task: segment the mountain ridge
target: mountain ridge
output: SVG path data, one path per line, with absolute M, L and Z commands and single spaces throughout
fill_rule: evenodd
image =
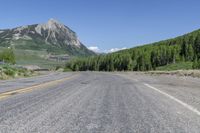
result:
M 18 49 L 28 49 L 33 50 L 46 49 L 49 53 L 58 54 L 67 54 L 77 56 L 85 56 L 94 55 L 96 54 L 92 51 L 91 51 L 80 42 L 76 33 L 68 27 L 58 21 L 54 19 L 48 19 L 50 20 L 46 23 L 40 24 L 35 24 L 23 26 L 15 27 L 17 28 L 5 29 L 1 29 L 0 32 L 0 46 L 5 47 L 10 47 L 10 46 L 14 47 Z

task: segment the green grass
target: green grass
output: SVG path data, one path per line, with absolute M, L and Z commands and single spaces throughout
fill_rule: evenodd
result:
M 64 66 L 65 63 L 63 62 L 59 62 L 46 59 L 44 58 L 47 58 L 48 54 L 46 51 L 42 51 L 28 50 L 24 50 L 16 49 L 15 51 L 16 59 L 16 63 L 19 65 L 36 65 L 42 68 L 46 68 L 51 69 L 56 67 L 57 66 Z
M 29 50 L 15 49 L 14 51 L 16 58 L 16 64 L 19 65 L 36 65 L 42 68 L 53 69 L 57 67 L 57 66 L 61 66 L 64 67 L 65 63 L 66 62 L 59 62 L 46 59 L 48 55 L 47 51 L 45 50 Z M 2 47 L 0 47 L 0 52 L 6 49 L 8 48 Z
M 180 70 L 187 70 L 194 69 L 192 68 L 193 64 L 192 62 L 178 62 L 180 63 L 171 64 L 164 66 L 159 67 L 155 70 L 163 71 L 167 71 Z
M 46 43 L 41 40 L 39 40 L 35 39 L 38 41 L 28 40 L 18 39 L 20 40 L 15 40 L 14 45 L 15 43 L 15 48 L 18 49 L 22 49 L 27 50 L 25 49 L 39 51 L 43 49 L 46 50 L 47 50 L 52 53 L 59 54 L 66 54 L 66 51 L 61 48 L 59 48 L 55 46 L 46 44 Z M 39 44 L 41 45 L 38 45 Z
M 58 66 L 64 66 L 65 63 L 61 62 L 49 61 L 50 60 L 38 59 L 27 60 L 19 59 L 21 60 L 17 60 L 17 64 L 20 65 L 36 65 L 42 68 L 53 69 L 57 67 Z

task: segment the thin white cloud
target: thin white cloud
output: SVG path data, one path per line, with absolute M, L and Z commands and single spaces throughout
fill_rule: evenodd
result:
M 97 53 L 101 52 L 100 51 L 100 49 L 96 46 L 92 46 L 88 47 L 88 49 Z
M 122 48 L 111 48 L 110 50 L 106 50 L 106 53 L 111 53 L 115 52 L 126 49 L 128 48 L 124 47 Z
M 128 49 L 126 47 L 120 48 L 112 48 L 108 50 L 103 50 L 101 49 L 97 46 L 91 46 L 89 47 L 88 48 L 88 49 L 97 53 L 111 53 L 116 52 L 121 50 Z

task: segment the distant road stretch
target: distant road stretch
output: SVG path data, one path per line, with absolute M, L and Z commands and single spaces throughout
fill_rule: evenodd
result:
M 167 132 L 174 133 L 195 133 L 200 132 L 200 79 L 196 79 L 187 77 L 165 76 L 153 76 L 136 73 L 115 73 L 93 72 L 78 72 L 76 73 L 51 73 L 47 75 L 32 78 L 11 80 L 9 81 L 0 81 L 0 133 L 163 133 Z

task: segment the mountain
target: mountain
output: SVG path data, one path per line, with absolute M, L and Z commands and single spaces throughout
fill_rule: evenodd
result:
M 141 46 L 136 47 L 129 49 L 124 50 L 109 54 L 95 57 L 83 58 L 72 61 L 68 63 L 67 67 L 75 71 L 77 70 L 82 71 L 88 70 L 103 71 L 138 71 L 161 70 L 166 70 L 189 69 L 200 69 L 200 30 L 197 30 L 190 33 L 174 38 Z
M 15 49 L 41 50 L 45 50 L 49 53 L 56 54 L 65 54 L 77 56 L 84 56 L 95 55 L 95 53 L 86 48 L 79 40 L 76 34 L 76 33 L 66 26 L 56 20 L 52 19 L 50 19 L 47 23 L 43 24 L 38 24 L 23 26 L 11 29 L 0 30 L 0 47 L 9 47 L 11 46 L 17 48 Z

